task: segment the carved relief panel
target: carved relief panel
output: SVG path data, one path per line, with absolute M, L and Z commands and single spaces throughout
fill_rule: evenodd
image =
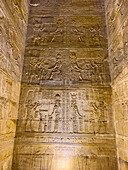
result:
M 62 169 L 71 170 L 87 170 L 92 169 L 96 170 L 103 169 L 116 169 L 115 152 L 115 145 L 113 119 L 111 108 L 111 101 L 110 78 L 107 60 L 107 51 L 105 25 L 103 12 L 104 4 L 99 0 L 84 0 L 80 1 L 76 0 L 31 0 L 30 3 L 31 6 L 25 55 L 22 81 L 22 85 L 17 128 L 17 138 L 16 138 L 14 170 L 16 166 L 20 169 L 24 168 L 48 170 L 58 170 Z M 110 163 L 112 159 L 114 163 Z
M 30 18 L 29 23 L 27 41 L 27 47 L 40 46 L 46 47 L 44 46 L 58 47 L 58 43 L 61 48 L 70 46 L 71 47 L 87 47 L 104 48 L 106 44 L 106 38 L 104 26 L 104 25 L 100 23 L 104 22 L 102 17 L 97 15 L 98 16 L 69 16 L 63 15 L 58 17 L 53 15 L 51 16 L 38 16 L 32 15 Z
M 87 59 L 85 55 L 83 56 L 79 56 L 79 52 L 76 51 L 78 50 L 65 50 L 61 49 L 53 53 L 53 49 L 48 51 L 49 50 L 43 49 L 42 51 L 32 50 L 28 50 L 26 54 L 25 63 L 23 73 L 23 78 L 22 82 L 31 84 L 31 83 L 43 85 L 47 84 L 51 85 L 68 85 L 80 83 L 84 84 L 87 83 L 92 84 L 105 85 L 109 84 L 110 80 L 108 65 L 106 61 L 102 61 L 102 55 L 100 59 L 98 55 L 97 54 L 97 59 L 89 58 L 90 56 L 91 58 L 91 52 L 88 54 Z M 82 50 L 80 50 L 81 52 L 82 54 Z
M 26 89 L 26 88 L 22 90 L 21 100 L 20 111 L 19 115 L 21 115 L 19 121 L 19 130 L 21 129 L 27 132 L 31 132 L 52 133 L 75 133 L 80 134 L 85 133 L 83 134 L 90 133 L 109 133 L 109 127 L 111 123 L 110 116 L 111 112 L 110 101 L 105 101 L 105 96 L 110 98 L 110 92 L 102 90 L 95 89 L 81 90 L 56 90 L 30 89 Z M 112 126 L 111 129 L 112 131 Z

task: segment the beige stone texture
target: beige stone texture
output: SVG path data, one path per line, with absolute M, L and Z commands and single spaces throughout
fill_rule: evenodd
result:
M 105 14 L 104 1 L 96 0 L 46 0 L 42 1 L 36 0 L 32 0 L 30 4 L 30 11 L 24 63 L 18 119 L 14 153 L 13 169 L 24 170 L 51 170 L 109 170 L 117 170 L 116 146 L 111 99 L 110 74 L 107 59 L 108 54 L 107 49 L 107 41 L 105 19 Z
M 98 170 L 128 170 L 128 0 L 1 0 L 0 3 L 0 170 Z
M 28 2 L 25 0 L 20 1 L 14 0 L 1 0 L 0 3 L 0 170 L 10 170 L 12 166 L 12 161 L 14 145 L 14 141 L 16 126 L 16 122 L 18 114 L 18 110 L 20 90 L 21 78 L 22 74 L 23 58 L 24 49 L 25 45 L 26 33 L 26 29 L 28 17 Z
M 108 31 L 108 39 L 109 59 L 110 67 L 112 83 L 112 89 L 113 93 L 112 98 L 113 98 L 112 102 L 113 106 L 114 119 L 116 132 L 117 153 L 118 159 L 118 169 L 121 170 L 127 170 L 128 168 L 128 141 L 127 143 L 128 137 L 128 11 L 128 1 L 126 0 L 117 0 L 113 1 L 109 0 L 106 0 L 106 16 Z

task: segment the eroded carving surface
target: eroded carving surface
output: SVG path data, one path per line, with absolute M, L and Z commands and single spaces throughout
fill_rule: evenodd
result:
M 21 95 L 20 101 L 15 150 L 13 169 L 18 168 L 19 170 L 24 168 L 37 169 L 45 169 L 58 170 L 62 169 L 71 170 L 99 169 L 112 170 L 117 169 L 116 163 L 115 146 L 115 140 L 113 122 L 113 117 L 111 109 L 111 94 L 109 70 L 107 60 L 107 43 L 105 27 L 104 5 L 102 1 L 98 0 L 84 0 L 80 1 L 76 0 L 32 0 L 30 3 L 31 7 L 28 28 L 24 65 L 23 71 Z
M 65 85 L 75 84 L 80 83 L 85 84 L 85 83 L 101 85 L 109 85 L 110 79 L 108 65 L 106 61 L 102 61 L 102 58 L 92 59 L 87 59 L 85 55 L 81 59 L 81 53 L 79 57 L 78 55 L 80 54 L 75 51 L 71 50 L 64 50 L 60 49 L 59 52 L 61 53 L 57 53 L 58 51 L 55 52 L 58 54 L 53 54 L 54 50 L 51 50 L 49 56 L 47 53 L 47 59 L 45 55 L 48 50 L 36 51 L 38 50 L 29 51 L 25 60 L 24 71 L 23 78 L 22 82 L 28 83 L 41 84 L 48 84 L 52 83 L 54 85 L 58 84 Z M 82 52 L 82 50 L 79 51 Z

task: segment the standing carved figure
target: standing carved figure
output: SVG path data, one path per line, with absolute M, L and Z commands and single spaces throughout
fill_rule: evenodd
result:
M 50 124 L 53 122 L 54 119 L 54 132 L 60 132 L 61 131 L 60 127 L 61 121 L 60 122 L 61 118 L 60 115 L 61 117 L 61 104 L 60 95 L 58 94 L 56 94 L 55 99 L 55 104 L 53 108 L 53 110 L 51 114 L 50 116 L 49 114 Z M 51 128 L 51 125 L 50 126 Z
M 27 106 L 27 115 L 26 120 L 26 124 L 25 128 L 26 126 L 26 131 L 32 131 L 33 129 L 33 125 L 32 127 L 35 116 L 35 112 L 36 108 L 40 105 L 39 104 L 38 102 L 32 103 L 32 99 L 31 99 L 29 100 L 28 101 L 28 102 L 26 106 Z
M 95 115 L 95 122 L 99 123 L 97 124 L 99 125 L 94 128 L 95 133 L 106 133 L 107 129 L 107 122 L 105 112 L 105 107 L 106 107 L 103 101 L 98 102 L 100 103 L 92 103 L 92 105 Z
M 73 123 L 73 132 L 76 133 L 80 132 L 82 129 L 82 117 L 84 117 L 80 114 L 77 104 L 77 99 L 76 101 L 77 97 L 76 94 L 71 94 L 71 99 L 72 97 L 71 103 L 71 107 L 73 111 L 72 117 Z

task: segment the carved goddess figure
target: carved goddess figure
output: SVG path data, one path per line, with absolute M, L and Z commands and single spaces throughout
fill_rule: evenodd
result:
M 83 116 L 80 114 L 77 104 L 77 99 L 76 101 L 77 97 L 76 94 L 71 94 L 71 99 L 72 97 L 71 102 L 71 106 L 73 113 L 72 113 L 73 127 L 73 131 L 74 133 L 78 133 L 78 132 L 82 131 L 82 120 Z
M 51 125 L 54 121 L 54 132 L 60 132 L 61 131 L 60 127 L 61 121 L 60 122 L 61 118 L 60 115 L 61 117 L 61 104 L 60 95 L 58 94 L 56 94 L 55 98 L 55 102 L 52 113 L 51 114 L 50 116 L 49 114 L 49 119 L 52 120 L 48 123 L 50 123 L 50 127 L 53 127 Z

